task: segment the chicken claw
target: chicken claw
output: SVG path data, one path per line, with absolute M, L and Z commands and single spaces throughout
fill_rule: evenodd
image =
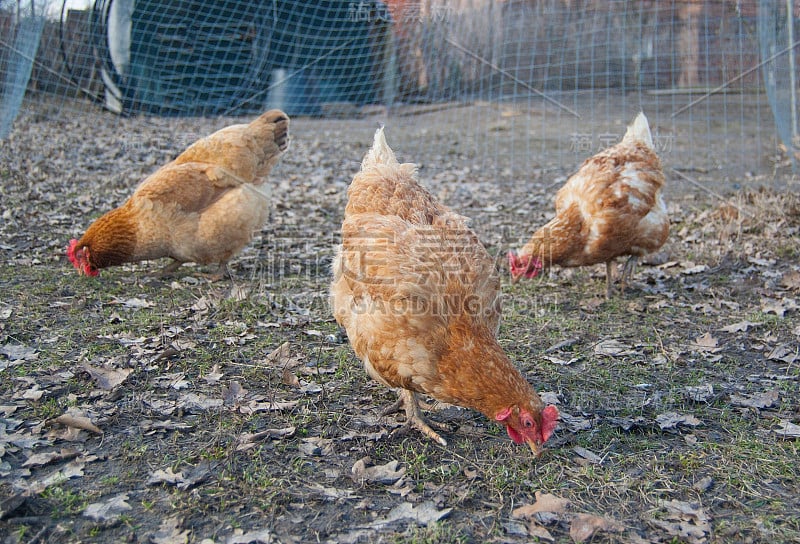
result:
M 433 430 L 432 425 L 437 426 L 436 422 L 428 422 L 422 415 L 416 393 L 405 389 L 400 389 L 398 400 L 383 411 L 382 415 L 386 415 L 395 412 L 399 411 L 400 406 L 404 406 L 406 414 L 406 421 L 404 425 L 394 433 L 398 435 L 405 434 L 410 428 L 414 428 L 443 446 L 448 444 L 437 432 Z M 447 429 L 445 425 L 438 424 L 442 430 Z

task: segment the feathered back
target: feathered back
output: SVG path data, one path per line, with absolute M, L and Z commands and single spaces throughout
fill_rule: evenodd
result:
M 370 168 L 380 165 L 388 165 L 386 166 L 398 165 L 395 155 L 391 148 L 389 147 L 384 134 L 384 127 L 377 129 L 374 138 L 373 146 L 367 153 L 362 161 L 361 170 L 365 171 Z
M 640 112 L 628 127 L 625 135 L 622 141 L 625 143 L 631 143 L 635 141 L 640 141 L 647 145 L 650 149 L 654 149 L 652 137 L 647 119 L 643 112 Z

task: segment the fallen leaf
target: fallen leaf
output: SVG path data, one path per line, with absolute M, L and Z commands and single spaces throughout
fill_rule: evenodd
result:
M 662 430 L 676 428 L 680 425 L 697 426 L 703 422 L 691 415 L 682 415 L 675 412 L 668 412 L 656 416 L 655 419 L 659 426 Z
M 124 493 L 111 498 L 106 501 L 89 504 L 82 513 L 83 516 L 98 522 L 104 522 L 115 521 L 126 512 L 133 508 L 127 503 L 128 495 Z
M 606 531 L 621 532 L 623 527 L 615 521 L 605 518 L 589 514 L 581 513 L 577 513 L 571 521 L 569 534 L 573 541 L 577 543 L 582 543 L 589 539 L 598 531 Z
M 574 357 L 568 360 L 563 359 L 554 356 L 544 355 L 543 358 L 549 361 L 554 364 L 561 366 L 567 366 L 571 364 L 580 360 L 580 357 Z
M 594 350 L 594 354 L 616 357 L 633 354 L 635 353 L 631 346 L 615 339 L 611 339 L 607 340 L 604 340 L 595 345 Z
M 188 412 L 202 412 L 204 411 L 222 407 L 224 403 L 223 399 L 219 398 L 210 398 L 201 394 L 191 393 L 188 393 L 181 395 L 178 402 L 179 406 Z
M 55 418 L 55 421 L 63 425 L 77 429 L 84 430 L 97 434 L 103 434 L 103 431 L 91 422 L 89 417 L 67 413 Z
M 222 396 L 225 405 L 235 405 L 240 399 L 244 398 L 248 391 L 240 385 L 238 381 L 232 380 L 231 381 L 228 386 L 224 386 L 222 389 Z
M 800 425 L 795 424 L 787 420 L 780 420 L 780 428 L 772 431 L 779 435 L 788 438 L 800 438 Z
M 159 469 L 153 472 L 146 482 L 146 485 L 157 485 L 163 483 L 171 485 L 176 485 L 185 481 L 182 472 L 174 473 L 171 467 L 167 467 L 165 470 Z
M 315 437 L 306 438 L 299 444 L 298 449 L 306 455 L 313 456 L 320 456 L 332 454 L 334 450 L 333 445 L 333 440 Z
M 355 499 L 360 497 L 356 495 L 354 490 L 337 488 L 324 486 L 320 484 L 313 484 L 312 488 L 319 492 L 325 497 L 329 499 L 339 500 L 340 499 Z
M 682 274 L 687 275 L 694 275 L 702 273 L 708 270 L 710 268 L 706 265 L 693 265 L 693 263 L 690 263 L 690 266 L 688 266 L 681 271 Z
M 695 402 L 708 402 L 714 395 L 714 390 L 712 384 L 704 384 L 706 385 L 694 386 L 688 386 L 684 388 L 684 390 L 686 397 Z
M 590 463 L 599 465 L 602 464 L 602 458 L 596 454 L 592 452 L 587 449 L 580 446 L 575 446 L 573 449 L 574 452 L 582 458 Z
M 163 519 L 158 530 L 149 537 L 152 544 L 188 544 L 190 532 L 189 530 L 181 530 L 180 527 L 183 521 L 176 517 Z
M 133 369 L 119 369 L 95 367 L 87 363 L 81 366 L 96 382 L 98 386 L 102 389 L 109 391 L 124 382 L 127 377 L 133 372 Z
M 32 361 L 38 359 L 38 351 L 34 348 L 20 344 L 7 344 L 0 346 L 0 354 L 4 355 L 12 362 Z
M 783 275 L 780 281 L 780 285 L 785 289 L 790 290 L 800 290 L 800 272 L 795 270 L 791 270 Z
M 691 343 L 691 348 L 696 350 L 704 352 L 717 352 L 721 350 L 718 346 L 718 340 L 712 336 L 710 332 L 706 332 L 706 333 L 694 339 L 693 345 Z
M 371 461 L 369 457 L 364 457 L 354 463 L 351 469 L 352 479 L 358 483 L 362 484 L 366 482 L 383 484 L 384 485 L 392 485 L 402 478 L 406 474 L 406 470 L 403 466 L 399 468 L 399 462 L 394 460 L 382 465 L 368 466 Z
M 282 429 L 268 429 L 255 433 L 244 433 L 238 437 L 236 451 L 245 451 L 254 447 L 260 442 L 266 439 L 275 439 L 286 438 L 294 436 L 296 429 L 293 425 Z
M 753 321 L 744 320 L 718 329 L 719 331 L 731 333 L 742 332 L 747 332 L 749 329 L 758 327 L 763 325 L 762 323 L 752 322 Z
M 80 455 L 80 451 L 70 448 L 64 448 L 57 452 L 50 452 L 35 454 L 28 457 L 22 466 L 25 467 L 37 467 L 46 465 L 54 462 L 73 459 Z
M 790 364 L 794 363 L 800 357 L 798 354 L 798 347 L 793 348 L 786 344 L 780 344 L 771 350 L 767 355 L 767 359 L 781 361 Z
M 150 308 L 156 306 L 153 302 L 140 298 L 132 298 L 123 300 L 118 298 L 114 297 L 110 303 L 111 304 L 118 304 L 131 309 L 135 309 Z
M 448 516 L 453 508 L 445 508 L 439 511 L 432 501 L 426 501 L 415 507 L 409 502 L 402 503 L 391 510 L 384 519 L 372 523 L 372 527 L 380 527 L 395 521 L 406 519 L 412 520 L 421 525 L 427 526 L 440 520 Z
M 692 487 L 697 491 L 702 493 L 706 491 L 712 487 L 713 483 L 713 477 L 708 476 L 701 479 L 694 483 Z
M 276 544 L 280 541 L 275 537 L 273 535 L 269 529 L 261 529 L 249 532 L 228 537 L 225 541 L 226 544 Z
M 177 483 L 177 488 L 183 490 L 187 490 L 200 484 L 206 481 L 211 475 L 215 473 L 218 463 L 205 460 L 185 471 L 183 481 Z
M 739 406 L 760 409 L 772 407 L 779 401 L 779 394 L 777 390 L 768 391 L 759 393 L 755 393 L 751 395 L 743 396 L 731 394 L 730 399 L 732 404 Z
M 258 412 L 267 411 L 280 411 L 294 409 L 300 402 L 296 400 L 290 401 L 279 401 L 259 402 L 254 400 L 247 403 L 242 403 L 239 407 L 239 412 L 247 415 Z
M 787 312 L 796 310 L 799 307 L 794 299 L 784 298 L 779 301 L 771 299 L 762 299 L 761 304 L 761 309 L 763 313 L 771 313 L 783 318 Z
M 570 501 L 552 494 L 544 493 L 536 490 L 535 495 L 536 502 L 531 505 L 524 505 L 513 510 L 512 513 L 512 518 L 530 519 L 536 514 L 540 512 L 564 513 L 569 505 Z
M 70 479 L 81 477 L 84 475 L 83 471 L 86 464 L 79 460 L 74 460 L 57 470 L 38 480 L 33 481 L 28 484 L 28 489 L 35 494 L 39 494 L 52 485 L 57 484 L 61 484 Z
M 551 533 L 544 527 L 532 521 L 531 521 L 527 527 L 527 531 L 528 535 L 537 538 L 537 539 L 551 542 L 555 540 Z
M 700 543 L 705 542 L 710 531 L 710 519 L 698 503 L 691 503 L 675 500 L 662 502 L 661 506 L 666 510 L 665 520 L 652 519 L 651 523 L 665 530 L 671 535 L 686 539 L 691 543 Z
M 203 378 L 208 384 L 213 384 L 219 382 L 223 375 L 220 371 L 220 366 L 217 362 L 212 368 Z

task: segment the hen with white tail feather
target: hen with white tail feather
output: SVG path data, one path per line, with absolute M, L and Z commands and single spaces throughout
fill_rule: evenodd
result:
M 667 239 L 669 231 L 669 219 L 661 191 L 665 180 L 660 161 L 656 153 L 647 119 L 643 113 L 639 113 L 627 130 L 621 142 L 586 160 L 579 169 L 555 195 L 556 216 L 533 234 L 529 242 L 518 251 L 509 252 L 508 257 L 512 281 L 535 277 L 542 268 L 554 265 L 572 267 L 606 263 L 606 296 L 612 295 L 613 261 L 619 256 L 629 256 L 620 279 L 621 289 L 632 275 L 638 258 L 661 248 Z
M 495 336 L 500 318 L 499 293 L 500 283 L 493 260 L 463 217 L 441 204 L 416 180 L 416 165 L 398 163 L 385 140 L 383 129 L 378 129 L 372 147 L 350 185 L 342 230 L 342 242 L 334 260 L 334 277 L 331 289 L 331 301 L 335 319 L 345 328 L 355 354 L 362 360 L 369 375 L 382 384 L 399 389 L 409 425 L 442 444 L 446 443 L 421 416 L 417 395 L 424 392 L 440 401 L 477 410 L 504 426 L 514 442 L 525 443 L 538 454 L 557 424 L 558 410 L 545 404 L 504 353 Z

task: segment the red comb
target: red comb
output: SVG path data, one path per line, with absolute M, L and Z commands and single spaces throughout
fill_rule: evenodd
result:
M 558 409 L 552 405 L 548 405 L 542 412 L 542 427 L 541 432 L 543 441 L 547 441 L 552 434 L 558 422 L 559 414 Z
M 75 268 L 79 267 L 75 253 L 78 241 L 77 239 L 71 239 L 68 246 L 67 245 L 66 251 L 68 258 Z

